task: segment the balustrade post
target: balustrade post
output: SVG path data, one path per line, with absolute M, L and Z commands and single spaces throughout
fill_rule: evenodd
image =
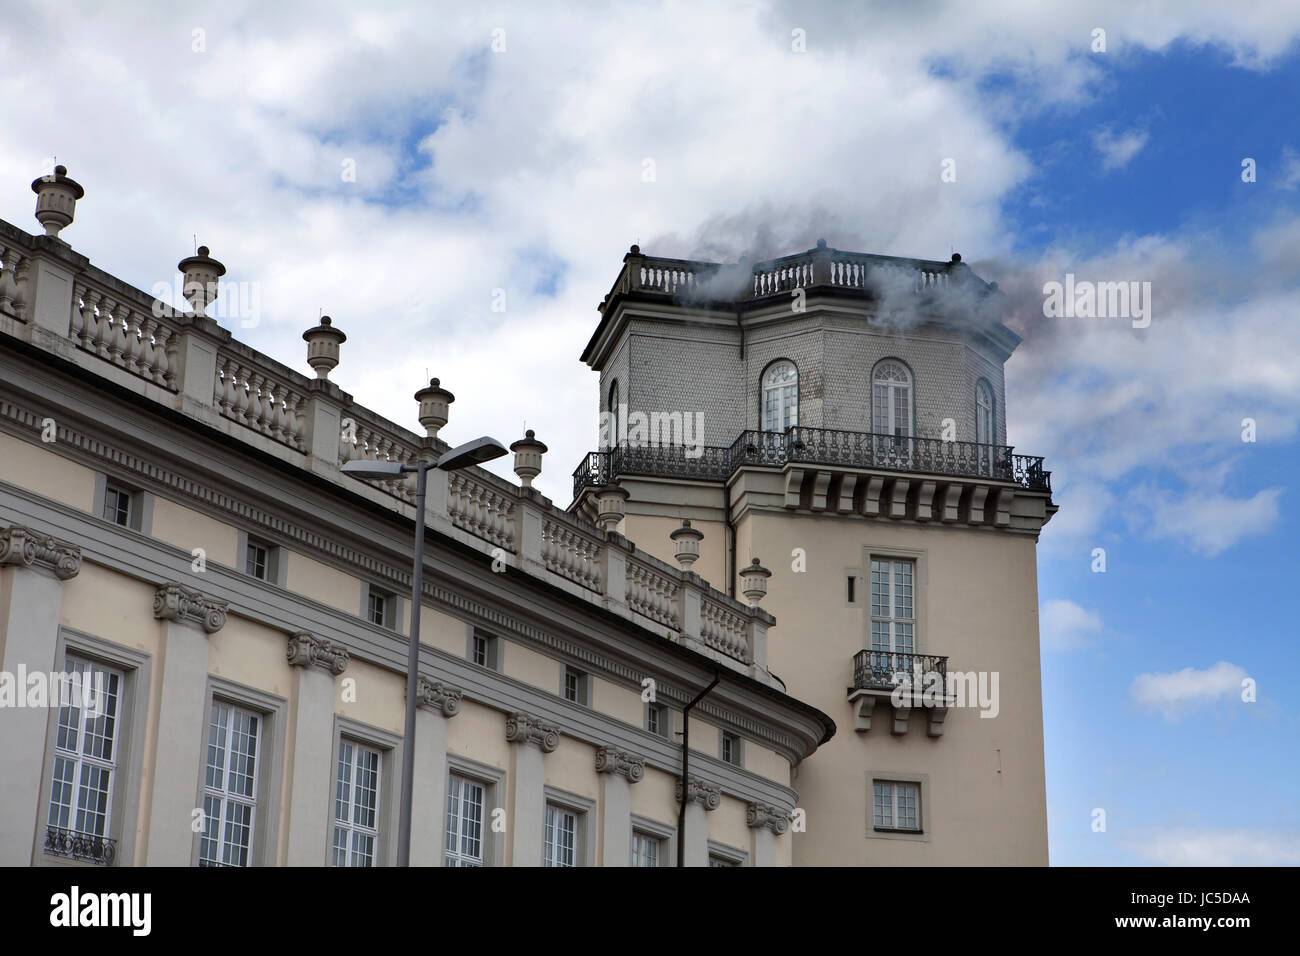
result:
M 702 645 L 702 607 L 703 595 L 706 585 L 701 576 L 693 572 L 681 572 L 681 583 L 677 591 L 677 616 L 680 623 L 682 639 L 684 643 L 694 642 L 698 645 Z
M 625 618 L 631 618 L 632 613 L 627 601 L 627 557 L 633 550 L 633 544 L 620 534 L 611 531 L 605 533 L 605 543 L 601 551 L 601 565 L 600 569 L 605 608 Z
M 306 398 L 302 413 L 301 429 L 303 442 L 310 453 L 308 467 L 316 471 L 323 466 L 327 471 L 339 468 L 342 462 L 343 422 L 347 416 L 344 410 L 351 402 L 351 396 L 326 379 L 320 378 L 309 382 L 306 387 Z
M 219 349 L 231 341 L 232 335 L 213 320 L 203 316 L 183 316 L 175 320 L 180 329 L 170 338 L 171 358 L 170 367 L 173 371 L 174 386 L 178 392 L 179 410 L 184 411 L 196 404 L 220 412 L 214 405 L 217 380 L 217 357 Z
M 33 239 L 31 252 L 22 263 L 26 267 L 22 299 L 25 304 L 25 317 L 32 338 L 50 336 L 57 338 L 61 342 L 67 342 L 75 300 L 74 294 L 75 276 L 89 267 L 89 259 L 74 251 L 62 241 L 48 236 L 38 236 Z
M 544 576 L 545 566 L 543 551 L 543 536 L 545 519 L 552 503 L 535 488 L 524 488 L 520 487 L 514 516 L 516 549 L 520 570 L 540 577 Z

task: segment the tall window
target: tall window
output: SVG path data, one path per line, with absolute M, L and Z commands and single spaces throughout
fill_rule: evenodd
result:
M 871 651 L 910 654 L 914 653 L 915 621 L 914 598 L 914 562 L 910 560 L 871 559 Z M 895 669 L 893 662 L 881 661 L 875 665 Z
M 333 866 L 370 867 L 375 865 L 375 853 L 378 840 L 378 813 L 380 785 L 380 755 L 378 751 L 341 739 L 337 771 L 333 841 Z
M 215 700 L 212 705 L 204 786 L 203 830 L 200 842 L 200 865 L 248 866 L 255 822 L 258 755 L 262 720 L 259 715 Z
M 660 849 L 662 841 L 657 837 L 638 831 L 634 831 L 632 839 L 632 849 L 631 866 L 636 867 L 659 867 Z
M 578 828 L 578 815 L 574 811 L 548 803 L 546 809 L 545 820 L 543 865 L 547 867 L 576 867 Z
M 895 360 L 886 360 L 877 364 L 873 376 L 872 401 L 872 430 L 874 434 L 909 438 L 912 434 L 912 376 L 903 364 Z
M 920 794 L 919 785 L 915 783 L 873 780 L 873 825 L 874 829 L 921 831 L 919 810 Z
M 472 780 L 453 774 L 449 778 L 447 805 L 445 865 L 449 867 L 480 867 L 484 865 L 484 845 L 483 822 L 485 787 Z
M 616 380 L 610 387 L 608 396 L 607 411 L 607 419 L 609 431 L 607 438 L 607 444 L 610 449 L 618 446 L 621 437 L 620 418 L 620 394 L 618 382 Z
M 994 444 L 994 413 L 992 389 L 987 381 L 981 378 L 977 381 L 975 391 L 975 408 L 976 442 L 981 446 L 988 446 Z M 993 464 L 993 448 L 981 447 L 977 451 L 981 473 L 986 475 L 991 473 Z
M 59 692 L 68 705 L 60 707 L 58 728 L 55 745 L 52 787 L 47 826 L 98 837 L 108 836 L 111 813 L 111 797 L 117 757 L 119 698 L 123 678 L 120 673 L 67 655 L 64 667 L 65 678 Z M 75 674 L 80 678 L 75 684 L 70 677 Z M 84 703 L 91 703 L 92 709 L 83 708 Z M 91 688 L 92 696 L 82 688 Z
M 798 425 L 798 376 L 796 366 L 791 361 L 783 360 L 774 363 L 767 368 L 762 379 L 762 431 L 782 432 L 788 427 Z

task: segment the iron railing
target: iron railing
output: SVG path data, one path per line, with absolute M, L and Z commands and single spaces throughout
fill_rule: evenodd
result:
M 860 651 L 854 656 L 853 689 L 892 690 L 906 680 L 919 689 L 926 686 L 932 679 L 929 675 L 936 674 L 940 687 L 946 687 L 947 656 L 926 655 L 867 649 Z
M 47 826 L 44 852 L 57 856 L 69 857 L 73 860 L 91 862 L 102 865 L 111 865 L 116 855 L 116 841 L 105 837 L 53 826 Z
M 642 446 L 625 443 L 607 451 L 590 452 L 574 472 L 574 499 L 586 488 L 607 485 L 623 474 L 702 481 L 727 481 L 740 466 L 780 467 L 792 462 L 896 471 L 930 475 L 977 478 L 1014 483 L 1033 491 L 1050 491 L 1050 472 L 1043 470 L 1043 458 L 1013 454 L 1013 447 L 925 437 L 899 436 L 800 426 L 793 426 L 784 432 L 744 430 L 730 447 L 708 446 L 692 449 L 679 445 Z

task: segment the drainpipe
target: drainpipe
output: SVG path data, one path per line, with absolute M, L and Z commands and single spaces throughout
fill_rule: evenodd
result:
M 689 755 L 689 716 L 692 709 L 717 686 L 721 679 L 720 672 L 715 670 L 713 681 L 684 707 L 682 712 L 683 726 L 682 762 L 680 782 L 681 790 L 681 800 L 679 805 L 677 843 L 677 867 L 684 867 L 685 821 L 687 794 Z

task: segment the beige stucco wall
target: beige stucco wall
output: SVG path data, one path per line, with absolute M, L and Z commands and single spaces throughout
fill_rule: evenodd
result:
M 160 496 L 155 496 L 153 510 L 152 533 L 154 537 L 190 552 L 197 548 L 203 548 L 208 561 L 243 570 L 243 562 L 237 559 L 238 532 L 235 528 Z
M 629 513 L 624 518 L 618 530 L 640 548 L 676 567 L 677 563 L 674 557 L 675 544 L 670 537 L 671 533 L 681 527 L 682 518 Z M 725 569 L 724 524 L 720 521 L 711 521 L 691 517 L 692 527 L 702 532 L 704 536 L 700 541 L 700 556 L 690 570 L 699 574 L 715 588 L 725 590 L 726 578 Z
M 592 677 L 592 706 L 596 711 L 610 715 L 619 720 L 638 727 L 643 725 L 644 706 L 640 694 L 597 677 Z
M 361 580 L 308 557 L 298 552 L 286 549 L 285 553 L 287 562 L 286 579 L 286 589 L 354 615 L 361 615 Z
M 94 511 L 95 472 L 91 469 L 66 459 L 49 450 L 45 446 L 0 433 L 0 479 L 32 491 L 38 492 L 45 497 L 85 511 Z
M 561 690 L 561 677 L 563 666 L 559 661 L 541 654 L 514 642 L 505 641 L 503 649 L 503 672 L 508 676 L 524 682 L 553 694 L 559 694 Z
M 779 622 L 769 633 L 770 668 L 787 682 L 790 694 L 827 712 L 839 726 L 836 736 L 797 768 L 793 784 L 807 813 L 807 833 L 794 835 L 794 864 L 1047 864 L 1047 846 L 1034 537 L 992 531 L 754 512 L 741 521 L 738 538 L 744 554 L 752 549 L 773 572 L 764 606 Z M 870 733 L 855 733 L 853 712 L 844 690 L 852 681 L 852 655 L 869 644 L 866 582 L 859 586 L 860 607 L 847 606 L 844 569 L 863 567 L 864 550 L 918 552 L 918 617 L 917 652 L 948 655 L 950 671 L 998 671 L 1000 709 L 997 718 L 981 718 L 976 708 L 950 708 L 941 738 L 927 737 L 924 711 L 914 709 L 906 737 L 889 734 L 889 707 L 878 704 Z M 870 800 L 867 778 L 872 771 L 929 775 L 929 842 L 867 837 Z M 792 573 L 789 552 L 796 545 L 807 550 L 808 572 Z

